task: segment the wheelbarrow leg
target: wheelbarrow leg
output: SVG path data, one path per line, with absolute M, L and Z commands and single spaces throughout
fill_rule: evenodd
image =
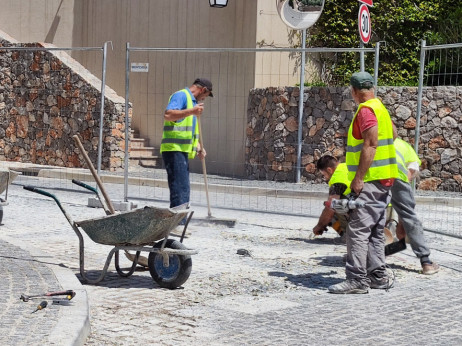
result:
M 123 277 L 127 277 L 131 276 L 134 272 L 138 263 L 141 251 L 136 251 L 135 257 L 132 263 L 132 265 L 130 269 L 127 273 L 123 272 L 119 265 L 119 252 L 118 249 L 115 253 L 115 267 L 118 274 Z
M 188 216 L 185 224 L 184 227 L 180 240 L 181 243 L 183 243 L 184 237 L 189 223 L 194 213 L 194 211 L 191 211 Z
M 109 266 L 111 262 L 113 254 L 118 250 L 116 247 L 111 250 L 108 255 L 106 261 L 105 265 L 99 277 L 95 279 L 90 279 L 86 276 L 84 266 L 84 240 L 82 235 L 76 225 L 72 223 L 71 225 L 79 239 L 79 260 L 80 274 L 84 282 L 91 284 L 96 284 L 102 281 L 107 272 Z
M 84 257 L 83 246 L 80 251 L 80 273 L 84 281 L 89 284 L 96 284 L 103 280 L 107 272 L 113 256 L 116 251 L 118 251 L 118 249 L 117 248 L 113 248 L 109 253 L 106 260 L 105 265 L 100 275 L 95 279 L 90 279 L 86 276 L 84 268 Z

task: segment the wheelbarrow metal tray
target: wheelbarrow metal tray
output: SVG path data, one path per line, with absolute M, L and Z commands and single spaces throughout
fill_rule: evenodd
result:
M 76 225 L 80 226 L 91 239 L 96 243 L 115 246 L 144 245 L 154 244 L 153 243 L 168 236 L 171 230 L 173 230 L 187 214 L 189 210 L 183 210 L 179 211 L 166 208 L 157 208 L 151 206 L 117 214 L 86 220 L 74 222 Z

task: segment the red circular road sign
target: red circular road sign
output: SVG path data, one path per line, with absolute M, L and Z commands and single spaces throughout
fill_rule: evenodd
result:
M 368 8 L 368 6 L 364 4 L 363 3 L 360 7 L 358 15 L 358 24 L 359 32 L 361 40 L 364 44 L 368 43 L 371 37 L 372 30 L 371 29 L 371 21 L 370 14 Z

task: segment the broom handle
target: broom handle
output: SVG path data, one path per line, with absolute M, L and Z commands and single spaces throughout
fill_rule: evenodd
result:
M 109 198 L 99 177 L 97 173 L 82 144 L 78 136 L 74 134 L 73 139 L 74 139 L 90 170 L 97 184 L 101 190 L 101 192 L 106 202 L 108 208 L 111 214 L 115 214 L 115 210 L 110 199 Z
M 205 159 L 204 157 L 201 161 L 202 161 L 202 165 L 204 181 L 206 194 L 208 211 L 208 216 L 210 217 L 212 216 L 211 212 L 209 196 L 207 175 Z M 200 118 L 201 117 L 197 117 L 197 119 L 199 130 L 199 142 L 201 147 L 201 151 L 203 148 L 203 143 L 201 127 Z

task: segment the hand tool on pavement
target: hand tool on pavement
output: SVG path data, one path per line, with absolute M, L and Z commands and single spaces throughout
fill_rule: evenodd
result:
M 34 313 L 39 310 L 41 310 L 47 307 L 48 304 L 47 301 L 42 301 L 37 307 L 35 311 L 31 312 Z
M 35 295 L 29 295 L 21 294 L 20 299 L 21 300 L 25 302 L 29 301 L 30 299 L 42 297 L 64 296 L 69 300 L 73 299 L 73 297 L 77 294 L 72 290 L 68 290 L 64 291 L 47 292 L 43 294 Z

